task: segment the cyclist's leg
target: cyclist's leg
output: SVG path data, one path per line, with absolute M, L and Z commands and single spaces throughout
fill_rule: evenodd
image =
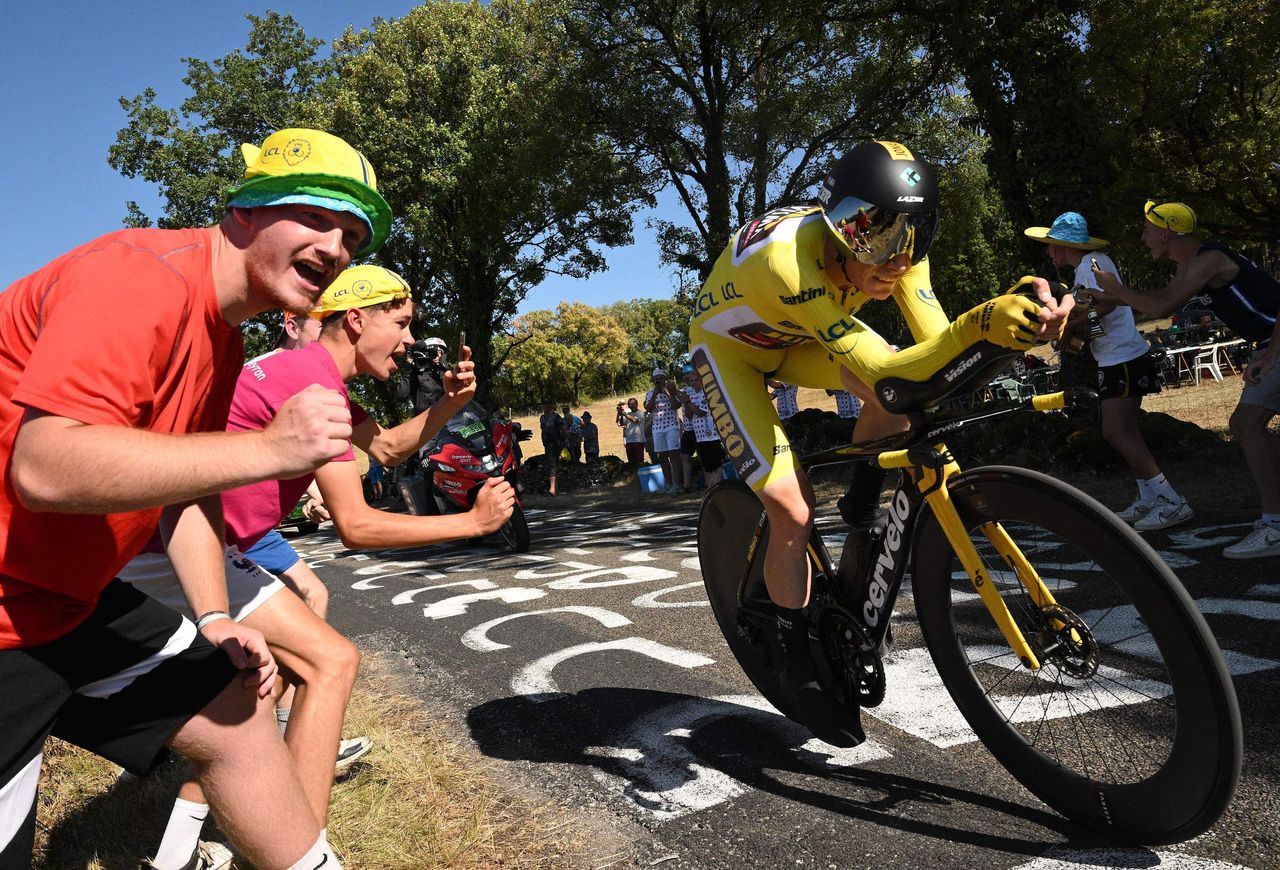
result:
M 691 330 L 692 364 L 702 380 L 709 408 L 726 451 L 739 476 L 758 494 L 769 517 L 770 539 L 764 565 L 766 587 L 775 604 L 792 610 L 805 606 L 808 596 L 808 568 L 805 552 L 813 515 L 813 495 L 799 472 L 776 409 L 763 382 L 766 371 L 783 363 L 783 352 L 758 350 L 704 332 L 695 325 Z

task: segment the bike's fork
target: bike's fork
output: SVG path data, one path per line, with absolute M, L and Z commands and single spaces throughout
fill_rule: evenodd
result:
M 1041 662 L 1014 620 L 1002 596 L 994 586 L 957 510 L 948 488 L 948 481 L 959 473 L 960 469 L 943 445 L 939 444 L 930 450 L 932 456 L 924 460 L 918 448 L 882 453 L 876 461 L 881 467 L 913 470 L 916 487 L 932 511 L 971 582 L 1010 647 L 1024 667 L 1034 671 L 1041 667 Z M 979 528 L 1004 562 L 1015 574 L 1037 608 L 1043 610 L 1057 603 L 1037 572 L 999 522 L 986 522 Z

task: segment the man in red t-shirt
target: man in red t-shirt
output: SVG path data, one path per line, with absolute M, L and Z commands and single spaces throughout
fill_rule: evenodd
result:
M 0 836 L 0 870 L 28 865 L 34 830 L 35 795 L 44 739 L 52 732 L 141 774 L 151 769 L 168 744 L 194 762 L 224 829 L 257 867 L 337 866 L 275 727 L 269 695 L 276 668 L 260 634 L 227 618 L 221 490 L 308 472 L 346 450 L 352 422 L 344 398 L 317 386 L 289 400 L 263 431 L 224 432 L 231 395 L 244 358 L 238 323 L 272 307 L 305 313 L 356 254 L 372 253 L 386 238 L 392 216 L 366 160 L 343 140 L 317 130 L 289 129 L 268 136 L 262 147 L 243 145 L 247 178 L 230 196 L 227 213 L 218 225 L 195 230 L 120 230 L 76 248 L 0 293 L 0 659 Z M 192 623 L 113 577 L 143 547 L 158 525 L 197 621 Z

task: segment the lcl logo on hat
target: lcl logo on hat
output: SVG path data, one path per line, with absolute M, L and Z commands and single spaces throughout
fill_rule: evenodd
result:
M 1107 240 L 1091 237 L 1085 219 L 1080 213 L 1068 211 L 1058 216 L 1050 227 L 1031 227 L 1024 230 L 1024 235 L 1037 241 L 1048 244 L 1056 244 L 1082 250 L 1097 250 L 1105 247 L 1109 244 Z
M 240 145 L 246 168 L 244 181 L 227 195 L 230 207 L 252 208 L 292 204 L 308 204 L 332 210 L 355 214 L 369 227 L 369 238 L 359 253 L 362 257 L 375 252 L 389 235 L 392 219 L 391 208 L 378 191 L 375 171 L 363 155 L 340 138 L 323 131 L 300 128 L 289 128 L 270 134 L 260 147 L 251 143 Z

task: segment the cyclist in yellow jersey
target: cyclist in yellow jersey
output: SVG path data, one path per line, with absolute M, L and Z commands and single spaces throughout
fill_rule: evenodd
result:
M 1007 352 L 1057 337 L 1073 303 L 1069 295 L 1058 302 L 1044 279 L 1024 278 L 1012 289 L 1034 296 L 1009 294 L 983 303 L 950 322 L 932 293 L 926 256 L 938 223 L 938 191 L 933 169 L 898 142 L 864 142 L 834 164 L 814 206 L 775 209 L 741 227 L 720 256 L 696 301 L 690 332 L 691 355 L 724 446 L 740 477 L 759 495 L 768 515 L 771 535 L 764 566 L 765 585 L 777 609 L 784 658 L 780 682 L 795 700 L 799 717 L 820 736 L 838 739 L 843 731 L 855 735 L 840 742 L 858 742 L 862 734 L 855 718 L 833 722 L 807 649 L 808 564 L 804 555 L 814 513 L 813 491 L 796 462 L 764 383 L 766 376 L 805 387 L 848 390 L 864 401 L 854 440 L 867 440 L 904 430 L 907 420 L 894 412 L 920 396 L 941 397 L 969 370 Z M 894 299 L 918 344 L 898 352 L 854 315 L 867 301 Z M 874 524 L 884 472 L 860 462 L 850 496 L 842 500 L 841 512 L 853 526 Z

